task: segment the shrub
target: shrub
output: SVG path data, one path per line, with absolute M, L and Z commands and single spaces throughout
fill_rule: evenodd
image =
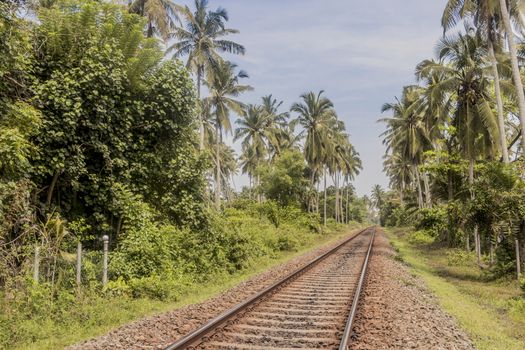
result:
M 132 289 L 121 276 L 115 280 L 108 281 L 108 282 L 104 290 L 106 295 L 110 297 L 130 297 L 132 294 Z
M 133 297 L 138 298 L 147 298 L 163 300 L 171 299 L 175 300 L 179 297 L 179 293 L 177 291 L 177 284 L 170 278 L 166 276 L 161 276 L 154 275 L 146 277 L 129 280 L 129 284 Z
M 416 230 L 425 230 L 433 237 L 438 237 L 441 233 L 447 229 L 447 212 L 445 208 L 440 206 L 437 206 L 431 209 L 427 208 L 419 209 L 419 214 L 415 226 Z
M 475 253 L 476 252 L 468 252 L 463 249 L 453 249 L 448 251 L 447 252 L 447 264 L 450 266 L 467 266 L 472 265 L 476 258 Z
M 408 239 L 409 243 L 416 245 L 424 245 L 433 243 L 435 239 L 431 232 L 430 232 L 426 230 L 419 230 L 409 234 Z

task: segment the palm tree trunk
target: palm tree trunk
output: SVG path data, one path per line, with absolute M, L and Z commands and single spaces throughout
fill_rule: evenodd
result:
M 262 202 L 261 197 L 260 188 L 260 178 L 259 167 L 260 161 L 258 158 L 257 163 L 257 174 L 256 181 L 257 199 L 258 203 L 260 203 Z
M 481 246 L 479 234 L 478 229 L 478 225 L 474 223 L 474 237 L 475 249 L 477 257 L 477 260 L 478 266 L 481 262 Z M 474 179 L 474 159 L 471 158 L 469 164 L 469 184 L 472 188 L 473 185 Z M 471 187 L 471 200 L 475 200 L 475 195 Z
M 498 115 L 498 123 L 500 139 L 500 142 L 503 160 L 505 164 L 509 164 L 509 158 L 508 153 L 506 136 L 505 129 L 504 115 L 502 98 L 501 94 L 500 81 L 499 74 L 497 66 L 497 60 L 494 51 L 493 41 L 489 39 L 489 53 L 491 61 L 492 69 L 494 77 L 494 84 Z
M 418 205 L 419 209 L 422 209 L 423 207 L 423 200 L 421 184 L 420 176 L 419 171 L 417 164 L 417 163 L 414 162 L 413 165 L 414 172 L 416 180 L 416 184 L 418 193 Z
M 336 222 L 339 222 L 338 202 L 338 179 L 337 170 L 334 175 L 335 196 L 334 207 L 334 217 Z
M 320 201 L 319 188 L 319 180 L 316 185 L 317 186 L 316 189 L 316 214 L 319 215 L 319 205 Z
M 525 152 L 525 95 L 521 78 L 518 62 L 516 45 L 514 41 L 514 35 L 510 20 L 510 15 L 507 6 L 506 0 L 500 0 L 500 9 L 507 37 L 511 61 L 513 78 L 517 92 L 520 122 L 521 126 L 522 151 Z
M 346 196 L 346 200 L 345 221 L 347 225 L 349 222 L 349 184 L 347 180 Z
M 399 191 L 400 201 L 401 206 L 404 206 L 404 181 L 401 181 L 400 187 Z
M 202 81 L 202 67 L 198 67 L 197 70 L 197 91 L 198 103 L 201 104 L 201 87 Z M 199 149 L 202 150 L 204 149 L 204 122 L 202 114 L 200 117 L 200 127 L 199 125 L 200 134 Z
M 217 210 L 221 209 L 220 208 L 221 188 L 221 180 L 220 157 L 221 135 L 219 123 L 218 125 L 217 123 L 215 131 L 216 141 L 216 165 L 215 188 L 215 205 Z
M 326 216 L 327 216 L 327 186 L 326 176 L 327 176 L 326 172 L 326 168 L 322 168 L 324 169 L 324 209 L 323 207 L 324 213 L 323 219 L 324 221 L 324 226 L 326 227 L 327 220 Z
M 423 174 L 423 178 L 425 193 L 426 206 L 429 208 L 432 208 L 432 201 L 430 188 L 428 174 L 429 173 L 425 172 Z

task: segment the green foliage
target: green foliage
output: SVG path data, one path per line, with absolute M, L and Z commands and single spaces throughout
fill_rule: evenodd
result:
M 434 242 L 435 238 L 432 234 L 432 233 L 426 230 L 421 230 L 417 231 L 411 232 L 408 238 L 409 243 L 416 245 L 426 245 L 430 244 Z
M 303 202 L 308 188 L 308 180 L 306 177 L 306 163 L 302 154 L 298 151 L 285 151 L 271 164 L 262 170 L 261 183 L 261 187 L 265 197 L 276 202 L 282 206 L 297 205 Z
M 463 249 L 451 249 L 446 252 L 447 258 L 447 264 L 450 266 L 472 266 L 476 259 L 474 252 L 468 252 Z
M 437 206 L 431 209 L 427 208 L 420 209 L 417 215 L 418 219 L 414 226 L 415 226 L 416 230 L 424 230 L 432 237 L 438 237 L 443 231 L 447 229 L 447 213 L 444 207 Z

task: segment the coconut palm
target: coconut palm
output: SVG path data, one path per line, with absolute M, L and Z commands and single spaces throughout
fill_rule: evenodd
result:
M 514 82 L 518 99 L 519 114 L 521 127 L 521 138 L 523 151 L 525 151 L 525 95 L 518 62 L 518 58 L 515 40 L 515 36 L 512 28 L 509 9 L 507 5 L 507 0 L 499 0 L 501 16 L 505 30 L 510 53 L 512 72 Z M 510 10 L 520 13 L 516 7 L 519 1 L 514 1 L 510 0 L 511 6 Z M 517 17 L 521 20 L 521 16 Z
M 379 211 L 384 203 L 385 192 L 383 188 L 378 184 L 375 184 L 372 189 L 371 195 L 372 203 Z
M 242 161 L 245 165 L 249 160 L 251 167 L 246 167 L 246 170 L 252 171 L 249 176 L 257 175 L 256 180 L 256 186 L 260 186 L 260 177 L 258 173 L 258 168 L 260 164 L 264 159 L 268 152 L 268 117 L 261 106 L 251 104 L 247 106 L 244 114 L 235 122 L 238 126 L 235 131 L 234 137 L 234 141 L 242 139 L 241 144 L 242 146 L 244 159 Z M 255 169 L 251 166 L 255 162 Z M 243 172 L 245 168 L 243 164 Z
M 333 103 L 327 98 L 323 96 L 324 91 L 322 89 L 319 93 L 309 92 L 301 95 L 302 102 L 292 104 L 291 111 L 299 114 L 298 119 L 299 124 L 304 128 L 306 135 L 304 150 L 306 161 L 313 170 L 317 170 L 321 164 L 324 150 L 326 137 L 329 131 L 329 124 L 335 115 L 335 111 L 333 107 Z
M 250 191 L 250 197 L 253 187 L 253 177 L 257 170 L 257 165 L 259 160 L 257 159 L 256 152 L 257 154 L 255 147 L 252 145 L 248 145 L 250 146 L 243 147 L 241 156 L 239 158 L 239 164 L 242 174 L 248 174 L 249 179 Z
M 445 9 L 442 19 L 442 25 L 445 31 L 453 27 L 459 20 L 471 18 L 482 34 L 488 45 L 488 51 L 493 76 L 498 118 L 499 137 L 501 145 L 502 156 L 504 163 L 509 163 L 505 125 L 502 94 L 501 90 L 500 75 L 498 69 L 498 63 L 495 51 L 500 48 L 500 36 L 501 26 L 500 5 L 499 0 L 449 0 Z
M 280 128 L 279 133 L 279 147 L 280 151 L 287 150 L 300 150 L 301 146 L 301 142 L 304 135 L 304 131 L 297 133 L 295 131 L 297 123 L 294 120 L 286 124 Z
M 138 14 L 147 18 L 146 31 L 147 37 L 152 37 L 156 35 L 160 36 L 165 41 L 167 41 L 172 31 L 176 28 L 176 24 L 179 20 L 178 14 L 184 9 L 180 5 L 176 5 L 172 0 L 134 0 L 129 3 L 129 12 Z
M 310 185 L 313 190 L 314 182 L 320 173 L 321 168 L 323 165 L 324 185 L 325 190 L 324 193 L 325 198 L 324 205 L 324 223 L 326 226 L 326 170 L 323 164 L 323 157 L 327 150 L 327 137 L 330 131 L 330 121 L 334 119 L 336 115 L 332 102 L 327 98 L 323 96 L 324 91 L 322 89 L 319 93 L 309 92 L 300 96 L 302 101 L 298 103 L 294 103 L 290 110 L 299 114 L 297 121 L 302 126 L 306 134 L 304 145 L 304 150 L 305 158 L 310 168 L 311 174 L 310 181 Z
M 222 59 L 219 52 L 226 52 L 236 54 L 244 54 L 245 50 L 243 46 L 232 41 L 224 39 L 227 35 L 238 33 L 238 30 L 225 28 L 225 23 L 228 19 L 228 15 L 226 10 L 222 8 L 212 11 L 208 10 L 208 0 L 195 0 L 195 9 L 193 12 L 187 5 L 181 9 L 181 17 L 183 17 L 186 23 L 185 28 L 176 28 L 173 35 L 178 41 L 167 49 L 167 53 L 173 52 L 173 58 L 178 58 L 187 55 L 187 67 L 195 73 L 197 78 L 197 93 L 200 101 L 202 80 L 206 72 L 218 66 Z M 204 129 L 201 120 L 200 133 L 200 148 L 203 149 L 204 145 Z
M 390 111 L 393 113 L 393 117 L 380 119 L 380 121 L 387 123 L 387 129 L 382 135 L 384 138 L 383 142 L 387 147 L 387 152 L 392 151 L 399 154 L 410 162 L 415 176 L 415 184 L 417 188 L 419 208 L 423 208 L 423 199 L 420 174 L 419 169 L 424 151 L 430 149 L 430 141 L 424 119 L 422 114 L 418 112 L 419 87 L 415 86 L 407 86 L 404 89 L 402 98 L 394 103 L 388 103 L 383 105 L 382 112 Z
M 440 61 L 425 60 L 416 67 L 416 73 L 419 78 L 423 78 L 435 73 L 443 74 L 445 78 L 442 82 L 434 86 L 435 93 L 446 93 L 453 96 L 456 103 L 454 107 L 453 123 L 457 130 L 461 148 L 464 154 L 471 162 L 471 169 L 476 158 L 481 155 L 494 156 L 494 152 L 499 146 L 499 136 L 498 125 L 492 109 L 492 100 L 490 94 L 491 82 L 485 74 L 486 66 L 486 50 L 483 39 L 479 31 L 462 34 L 442 38 L 438 44 L 437 49 Z
M 269 133 L 268 134 L 268 140 L 270 149 L 271 159 L 277 155 L 281 152 L 281 142 L 284 136 L 283 133 L 283 128 L 286 127 L 289 116 L 289 112 L 279 112 L 279 108 L 282 106 L 283 102 L 276 99 L 270 94 L 262 97 L 262 105 L 263 110 L 267 115 Z
M 220 144 L 219 161 L 214 163 L 216 174 L 218 165 L 219 167 L 220 180 L 221 184 L 220 188 L 223 193 L 225 193 L 226 198 L 230 197 L 232 190 L 229 184 L 231 179 L 233 182 L 233 176 L 237 174 L 238 164 L 236 159 L 235 151 L 229 146 L 222 142 Z
M 442 83 L 432 87 L 437 91 L 442 90 L 453 96 L 456 103 L 454 107 L 453 124 L 457 131 L 457 136 L 461 151 L 465 157 L 469 159 L 469 183 L 472 187 L 474 179 L 474 162 L 481 156 L 493 158 L 499 147 L 499 133 L 497 121 L 492 109 L 492 102 L 490 93 L 491 83 L 484 73 L 486 69 L 486 50 L 483 39 L 479 31 L 470 31 L 466 34 L 460 34 L 449 37 L 444 37 L 439 43 L 437 49 L 439 53 L 439 62 L 427 60 L 419 64 L 415 73 L 420 77 L 425 77 L 434 72 L 438 72 L 446 77 Z M 477 226 L 474 226 L 474 234 L 478 259 L 480 261 L 480 241 Z
M 203 105 L 207 105 L 211 106 L 213 115 L 215 119 L 215 160 L 216 164 L 215 191 L 215 203 L 217 208 L 220 208 L 221 183 L 220 164 L 220 155 L 222 140 L 222 129 L 228 132 L 232 131 L 230 117 L 231 110 L 239 115 L 244 113 L 244 104 L 235 99 L 241 94 L 254 88 L 248 85 L 243 85 L 239 83 L 240 79 L 248 77 L 248 75 L 242 70 L 235 72 L 237 66 L 231 62 L 225 61 L 218 61 L 216 69 L 208 71 L 207 79 L 204 84 L 208 87 L 210 95 L 203 99 Z
M 398 153 L 393 153 L 385 156 L 384 165 L 385 172 L 390 180 L 390 188 L 395 189 L 399 192 L 399 195 L 401 204 L 404 204 L 404 194 L 406 190 L 408 183 L 409 185 L 412 181 L 413 174 L 412 169 L 412 165 L 409 160 L 405 157 Z

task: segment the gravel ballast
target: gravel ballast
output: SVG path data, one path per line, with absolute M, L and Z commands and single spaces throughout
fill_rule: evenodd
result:
M 453 318 L 441 310 L 436 299 L 427 288 L 421 279 L 410 274 L 409 268 L 400 261 L 395 260 L 396 253 L 382 232 L 377 235 L 373 253 L 370 263 L 366 283 L 354 325 L 354 333 L 351 345 L 353 349 L 459 349 L 475 349 L 469 338 L 459 327 Z

